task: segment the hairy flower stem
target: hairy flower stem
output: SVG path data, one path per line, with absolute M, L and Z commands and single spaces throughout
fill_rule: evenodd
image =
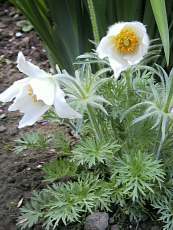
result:
M 89 106 L 87 106 L 87 110 L 89 118 L 90 121 L 96 136 L 97 141 L 98 140 L 101 140 L 102 138 L 102 137 L 98 123 L 95 117 L 95 115 L 93 109 Z
M 160 153 L 161 149 L 166 137 L 168 136 L 169 131 L 170 127 L 169 122 L 167 118 L 163 118 L 162 116 L 162 120 L 161 118 L 159 129 L 158 136 L 157 140 L 158 140 L 159 137 L 160 141 L 158 147 L 156 157 L 157 155 L 157 159 L 159 159 L 160 155 Z M 156 141 L 156 146 L 157 144 L 157 143 Z
M 162 133 L 162 120 L 161 120 L 158 133 L 156 140 L 155 150 L 156 154 L 156 159 L 159 159 L 160 157 L 160 153 L 162 146 L 163 142 Z M 157 140 L 158 142 L 158 138 L 160 141 L 158 146 L 158 144 Z
M 127 97 L 128 100 L 127 101 L 131 100 L 130 99 L 130 97 L 132 89 L 132 83 L 131 78 L 132 72 L 130 68 L 126 71 L 125 75 L 126 83 Z
M 99 43 L 100 39 L 98 27 L 97 22 L 96 15 L 94 7 L 93 0 L 87 0 L 89 12 L 92 26 L 93 33 L 94 39 L 97 45 Z
M 131 101 L 130 99 L 131 97 L 133 87 L 132 86 L 132 82 L 131 78 L 132 76 L 132 72 L 130 68 L 125 72 L 126 87 L 126 98 L 127 96 L 126 104 L 127 108 L 130 107 Z M 127 120 L 130 122 L 130 119 Z M 130 118 L 130 115 L 129 116 Z
M 162 139 L 159 144 L 158 151 L 157 149 L 156 159 L 158 160 L 160 157 L 160 153 L 163 143 Z

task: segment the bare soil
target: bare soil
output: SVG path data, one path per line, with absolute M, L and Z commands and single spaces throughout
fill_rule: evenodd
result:
M 25 154 L 16 155 L 14 151 L 15 140 L 22 136 L 27 131 L 37 130 L 42 133 L 47 133 L 48 130 L 57 128 L 48 123 L 44 124 L 39 123 L 33 127 L 20 130 L 17 127 L 21 115 L 16 112 L 8 113 L 8 105 L 0 104 L 0 230 L 17 230 L 16 221 L 19 214 L 19 202 L 22 198 L 24 203 L 31 195 L 31 191 L 40 189 L 44 186 L 42 181 L 43 179 L 43 175 L 39 165 L 41 165 L 56 157 L 55 153 L 46 151 L 40 152 L 25 152 Z M 17 80 L 24 76 L 16 69 L 16 59 L 18 51 L 22 51 L 26 57 L 31 59 L 35 63 L 41 67 L 47 69 L 49 67 L 45 51 L 42 46 L 35 32 L 31 31 L 26 33 L 22 32 L 20 27 L 15 24 L 24 18 L 13 6 L 6 4 L 0 4 L 0 80 L 0 93 L 9 86 L 16 80 Z M 38 230 L 43 228 L 37 226 L 32 229 Z

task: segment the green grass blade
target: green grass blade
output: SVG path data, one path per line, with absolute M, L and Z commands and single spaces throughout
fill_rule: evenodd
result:
M 169 32 L 168 26 L 167 15 L 165 3 L 165 0 L 150 0 L 152 8 L 155 18 L 160 34 L 164 49 L 167 65 L 169 64 L 170 49 Z

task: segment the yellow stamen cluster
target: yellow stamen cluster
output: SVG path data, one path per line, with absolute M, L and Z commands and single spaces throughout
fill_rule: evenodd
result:
M 33 90 L 31 86 L 29 84 L 28 89 L 28 95 L 32 97 L 33 102 L 37 102 L 38 101 L 36 95 L 33 94 Z
M 119 53 L 124 54 L 132 54 L 136 52 L 138 48 L 139 44 L 139 39 L 137 35 L 136 34 L 133 29 L 129 28 L 123 28 L 120 33 L 116 36 L 114 36 L 112 37 L 112 41 Z

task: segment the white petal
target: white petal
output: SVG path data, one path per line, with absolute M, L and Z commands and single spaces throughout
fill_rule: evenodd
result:
M 127 55 L 124 55 L 124 59 L 131 65 L 133 65 L 137 64 L 143 59 L 144 55 L 146 55 L 148 51 L 149 45 L 149 39 L 147 35 L 148 34 L 144 35 L 145 39 L 145 43 L 146 41 L 145 45 L 143 41 L 140 42 L 138 50 L 137 49 L 136 53 Z
M 114 73 L 115 80 L 116 79 L 118 79 L 119 75 L 120 77 L 121 72 L 129 68 L 130 65 L 128 64 L 124 65 L 120 63 L 113 59 L 109 59 L 110 64 L 112 69 L 113 69 Z
M 48 77 L 46 78 L 41 78 L 43 79 L 37 78 L 39 79 L 31 79 L 30 83 L 29 83 L 33 91 L 33 94 L 36 95 L 37 99 L 38 100 L 42 100 L 45 104 L 49 105 L 53 105 L 55 96 L 55 80 L 50 77 L 48 79 Z
M 117 52 L 116 48 L 112 41 L 112 36 L 106 36 L 102 38 L 97 48 L 97 52 L 99 57 L 101 58 L 108 57 L 116 60 L 123 64 L 126 64 L 126 61 L 124 61 L 123 56 Z
M 147 33 L 145 33 L 142 40 L 143 43 L 146 47 L 148 51 L 149 43 L 150 43 L 149 38 Z
M 145 25 L 139 22 L 129 22 L 131 23 L 127 23 L 125 27 L 132 27 L 132 28 L 136 33 L 139 39 L 139 49 L 140 47 L 139 53 L 140 51 L 142 56 L 143 56 L 147 53 L 149 46 L 149 39 L 146 29 Z
M 128 22 L 121 22 L 117 23 L 113 24 L 115 25 L 110 26 L 107 34 L 109 36 L 115 36 L 119 34 L 121 30 L 122 30 L 127 23 Z
M 14 111 L 18 110 L 23 113 L 25 114 L 19 124 L 19 128 L 21 128 L 25 126 L 29 126 L 34 124 L 40 117 L 42 115 L 49 109 L 49 106 L 45 105 L 44 103 L 39 101 L 35 102 L 34 101 L 31 96 L 28 95 L 26 89 L 27 91 L 27 87 L 26 87 L 15 100 L 13 104 L 9 107 L 9 111 Z
M 132 27 L 136 30 L 139 35 L 142 34 L 141 37 L 143 37 L 143 35 L 147 33 L 145 25 L 143 23 L 136 21 L 132 21 L 134 22 L 130 22 L 125 25 L 128 27 Z
M 143 54 L 142 48 L 140 47 L 139 47 L 137 52 L 135 54 L 131 55 L 124 55 L 124 59 L 128 61 L 127 62 L 130 64 L 128 65 L 134 65 L 138 63 L 142 60 L 144 55 Z
M 112 42 L 111 44 L 110 40 L 108 36 L 106 36 L 102 38 L 98 46 L 96 52 L 97 50 L 98 55 L 101 59 L 108 56 L 108 55 L 111 51 L 113 47 L 112 46 Z
M 62 90 L 58 87 L 57 87 L 55 100 L 54 103 L 55 109 L 57 113 L 60 116 L 58 117 L 65 118 L 73 119 L 78 118 L 82 118 L 82 115 L 77 112 L 70 107 L 67 103 L 64 97 L 64 94 Z
M 30 77 L 43 77 L 47 75 L 47 73 L 39 68 L 39 67 L 35 65 L 28 61 L 26 61 L 24 56 L 22 52 L 20 52 L 18 53 L 17 62 L 17 66 L 20 72 L 24 73 L 25 74 Z
M 23 79 L 16 81 L 8 88 L 2 93 L 0 95 L 0 101 L 5 102 L 11 101 L 12 100 L 17 96 L 20 91 L 27 83 L 29 79 L 28 78 L 24 78 L 26 79 Z
M 150 44 L 149 38 L 147 34 L 146 33 L 143 37 L 141 45 L 142 54 L 143 56 L 147 54 L 149 47 L 149 42 Z
M 26 127 L 24 126 L 29 126 L 33 125 L 36 121 L 38 121 L 41 116 L 49 109 L 49 106 L 45 105 L 41 104 L 43 105 L 39 104 L 41 105 L 37 105 L 37 107 L 35 106 L 31 106 L 30 104 L 30 110 L 27 114 L 26 112 L 20 121 L 18 127 L 21 128 Z

